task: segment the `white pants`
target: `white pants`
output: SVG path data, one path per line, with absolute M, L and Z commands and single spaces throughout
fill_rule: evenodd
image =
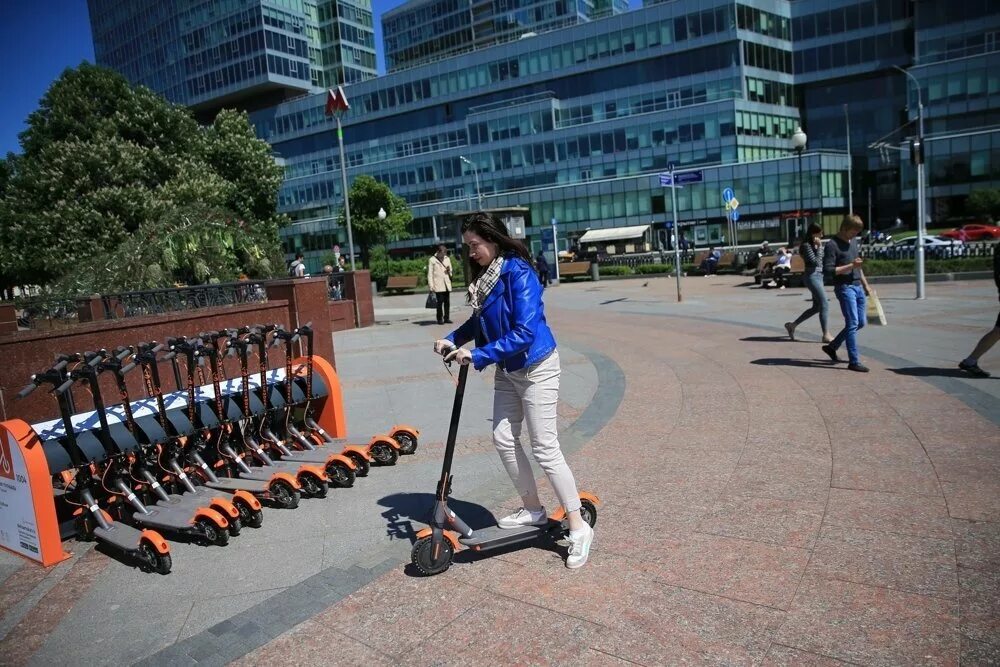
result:
M 557 410 L 560 368 L 558 351 L 554 351 L 548 357 L 529 367 L 509 373 L 497 367 L 495 375 L 495 388 L 493 414 L 493 443 L 526 509 L 537 510 L 542 506 L 530 464 L 521 443 L 522 422 L 526 425 L 533 456 L 546 475 L 564 509 L 568 512 L 579 510 L 581 506 L 574 478 L 561 452 L 557 432 Z

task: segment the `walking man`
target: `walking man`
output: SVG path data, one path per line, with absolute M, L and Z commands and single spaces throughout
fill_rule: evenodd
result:
M 535 265 L 537 273 L 543 289 L 548 286 L 551 285 L 550 272 L 545 252 L 540 249 L 535 258 Z
M 982 337 L 970 355 L 958 364 L 960 368 L 975 377 L 986 378 L 990 377 L 990 373 L 980 368 L 978 364 L 979 358 L 993 347 L 1000 339 L 1000 314 L 998 314 L 994 328 Z M 1000 292 L 1000 244 L 994 244 L 994 251 L 993 266 L 994 280 Z
M 842 222 L 839 232 L 827 242 L 824 252 L 824 274 L 831 280 L 845 320 L 845 327 L 830 344 L 825 345 L 821 348 L 835 363 L 840 361 L 837 352 L 840 346 L 846 342 L 850 370 L 857 372 L 869 372 L 869 368 L 861 363 L 857 345 L 857 332 L 866 325 L 866 298 L 870 290 L 862 269 L 863 260 L 859 255 L 859 245 L 857 237 L 865 226 L 858 215 L 847 215 Z

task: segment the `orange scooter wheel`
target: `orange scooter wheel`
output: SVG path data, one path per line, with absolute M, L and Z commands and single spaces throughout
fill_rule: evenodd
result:
M 442 538 L 438 553 L 434 554 L 433 536 L 420 538 L 414 545 L 411 552 L 411 561 L 417 571 L 426 576 L 438 574 L 447 570 L 451 565 L 454 554 L 454 550 L 449 540 Z

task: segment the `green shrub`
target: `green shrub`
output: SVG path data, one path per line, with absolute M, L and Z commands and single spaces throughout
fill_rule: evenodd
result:
M 992 258 L 986 257 L 974 257 L 976 258 L 928 259 L 925 263 L 925 271 L 929 274 L 934 274 L 992 270 Z M 915 274 L 915 260 L 889 260 L 871 259 L 864 262 L 863 268 L 866 275 L 871 276 L 909 275 Z
M 607 266 L 601 266 L 599 271 L 601 275 L 608 276 L 619 276 L 632 275 L 633 271 L 630 267 L 618 265 L 611 265 Z
M 641 274 L 660 274 L 671 273 L 673 270 L 673 265 L 664 264 L 660 264 L 652 264 L 640 265 L 636 267 L 636 273 Z
M 371 249 L 370 269 L 372 280 L 376 281 L 379 288 L 383 290 L 389 276 L 418 276 L 418 288 L 426 286 L 427 263 L 430 259 L 431 255 L 424 258 L 399 260 L 388 258 L 386 253 L 380 245 Z M 451 261 L 453 274 L 452 279 L 453 288 L 461 287 L 465 284 L 463 272 L 463 266 L 460 260 L 452 256 Z

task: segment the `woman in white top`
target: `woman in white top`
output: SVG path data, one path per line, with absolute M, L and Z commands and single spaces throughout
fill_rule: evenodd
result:
M 785 248 L 779 248 L 776 260 L 773 269 L 773 273 L 775 277 L 775 282 L 779 289 L 785 289 L 786 285 L 785 275 L 791 271 L 791 253 Z
M 435 293 L 437 298 L 436 318 L 438 324 L 451 323 L 450 316 L 450 299 L 452 267 L 451 260 L 447 253 L 447 245 L 439 244 L 435 253 L 429 260 L 427 275 L 428 291 Z

